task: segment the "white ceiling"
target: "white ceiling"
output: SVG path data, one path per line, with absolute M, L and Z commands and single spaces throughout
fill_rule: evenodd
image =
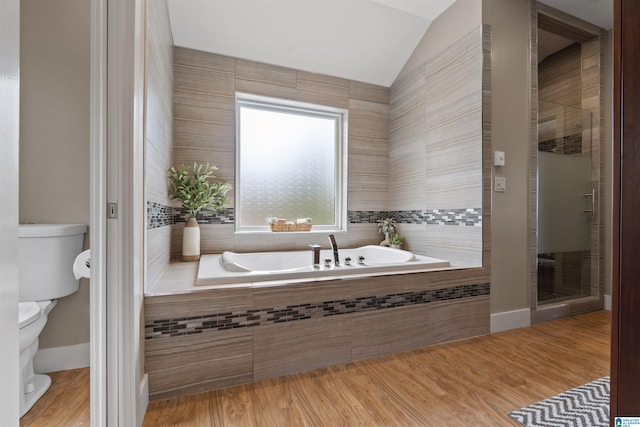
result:
M 449 7 L 456 0 L 168 0 L 171 25 L 175 45 L 209 52 L 386 86 L 391 85 L 434 19 Z M 604 27 L 611 28 L 612 16 L 612 0 L 542 0 L 542 2 Z
M 435 18 L 455 1 L 453 0 L 168 0 L 174 44 L 220 54 L 386 86 L 390 86 Z

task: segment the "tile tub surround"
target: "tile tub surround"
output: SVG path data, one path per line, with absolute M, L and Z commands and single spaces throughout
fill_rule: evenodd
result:
M 489 292 L 488 275 L 481 269 L 443 271 L 346 280 L 331 280 L 288 284 L 284 285 L 273 282 L 268 286 L 237 285 L 192 291 L 197 263 L 172 263 L 160 284 L 177 290 L 170 294 L 145 296 L 145 353 L 151 399 L 155 400 L 211 390 L 416 348 L 436 343 L 489 333 Z
M 217 177 L 235 186 L 235 139 L 236 135 L 235 116 L 235 92 L 241 92 L 349 109 L 348 176 L 348 211 L 388 211 L 388 88 L 359 82 L 184 48 L 175 47 L 173 67 L 174 75 L 173 106 L 173 163 L 177 165 L 197 162 L 210 162 L 218 167 Z M 201 227 L 201 248 L 204 253 L 214 253 L 224 250 L 238 251 L 247 247 L 246 239 L 226 223 L 211 223 L 209 227 Z M 372 224 L 367 232 L 357 229 L 347 231 L 350 244 L 374 243 L 377 238 L 376 228 Z M 179 222 L 172 229 L 172 256 L 178 257 L 182 228 Z M 294 242 L 278 244 L 277 249 L 294 249 Z

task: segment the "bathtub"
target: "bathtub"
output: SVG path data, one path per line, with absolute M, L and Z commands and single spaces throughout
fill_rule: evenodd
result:
M 222 254 L 202 255 L 199 264 L 196 282 L 197 286 L 260 282 L 280 280 L 319 279 L 326 277 L 336 278 L 346 276 L 373 275 L 423 271 L 450 267 L 450 263 L 445 260 L 414 254 L 404 250 L 370 245 L 357 248 L 339 250 L 340 266 L 333 266 L 333 252 L 329 249 L 321 251 L 321 264 L 319 268 L 313 266 L 312 250 L 283 252 L 242 253 L 226 252 Z M 331 259 L 331 266 L 324 266 L 324 259 Z M 346 265 L 345 261 L 347 257 L 351 258 L 351 265 Z M 363 264 L 358 263 L 359 257 L 364 257 Z

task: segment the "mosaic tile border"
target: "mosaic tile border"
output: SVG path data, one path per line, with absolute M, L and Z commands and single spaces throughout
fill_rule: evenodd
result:
M 424 210 L 402 211 L 391 211 L 390 214 L 398 223 L 413 224 L 445 225 L 464 226 L 482 226 L 482 208 L 462 208 L 458 209 L 442 209 Z
M 235 220 L 235 208 L 227 208 L 217 212 L 202 210 L 197 216 L 198 224 L 234 224 Z M 173 207 L 173 224 L 186 222 L 189 216 L 186 210 L 181 207 Z
M 353 224 L 374 224 L 379 220 L 389 217 L 395 218 L 398 223 L 407 224 L 451 225 L 460 226 L 482 226 L 482 208 L 462 208 L 457 209 L 412 210 L 400 211 L 348 211 L 348 223 Z M 184 208 L 164 206 L 153 202 L 147 202 L 147 229 L 151 229 L 186 222 L 188 215 Z M 228 208 L 218 212 L 202 211 L 197 217 L 199 224 L 235 224 L 235 208 Z
M 172 224 L 172 208 L 168 206 L 162 205 L 158 203 L 147 201 L 147 229 L 153 229 L 162 227 L 167 226 Z
M 202 333 L 207 330 L 225 330 L 239 328 L 243 328 L 339 315 L 423 304 L 489 295 L 490 291 L 490 283 L 463 285 L 447 288 L 385 295 L 381 296 L 370 296 L 317 303 L 309 303 L 279 307 L 256 309 L 237 312 L 211 313 L 199 316 L 187 317 L 149 321 L 145 322 L 145 340 L 158 339 Z

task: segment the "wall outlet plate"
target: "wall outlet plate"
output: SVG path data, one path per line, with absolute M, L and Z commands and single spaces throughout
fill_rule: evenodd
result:
M 494 187 L 496 192 L 506 192 L 506 177 L 495 177 L 495 187 Z

